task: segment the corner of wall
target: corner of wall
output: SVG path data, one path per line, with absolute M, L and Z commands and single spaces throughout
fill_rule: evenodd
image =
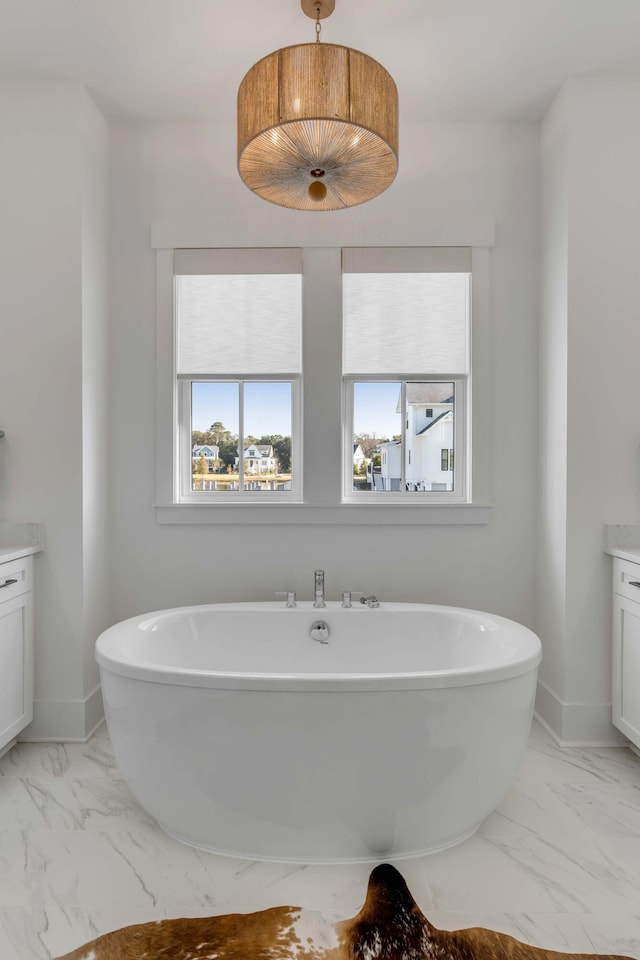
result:
M 82 700 L 34 700 L 34 719 L 17 738 L 21 741 L 32 742 L 86 742 L 105 717 L 100 684 L 98 685 Z
M 538 679 L 535 707 L 535 717 L 561 746 L 626 746 L 629 742 L 611 723 L 611 703 L 574 703 L 561 701 L 551 689 L 542 681 Z

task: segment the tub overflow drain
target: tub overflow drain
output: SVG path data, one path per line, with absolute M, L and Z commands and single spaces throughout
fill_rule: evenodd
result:
M 312 623 L 310 630 L 310 634 L 311 638 L 318 642 L 327 644 L 330 631 L 328 625 L 325 621 L 319 620 Z

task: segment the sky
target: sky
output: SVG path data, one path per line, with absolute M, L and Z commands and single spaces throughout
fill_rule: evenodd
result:
M 289 383 L 269 382 L 246 382 L 245 387 L 245 435 L 259 436 L 274 434 L 289 436 L 291 431 L 290 418 L 291 389 Z M 400 418 L 396 411 L 400 387 L 398 383 L 392 382 L 354 383 L 354 433 L 375 435 L 381 438 L 400 434 Z M 221 421 L 232 434 L 239 434 L 238 411 L 238 387 L 236 383 L 216 382 L 202 382 L 192 384 L 192 429 L 206 431 L 214 421 Z
M 244 411 L 245 415 L 244 434 L 256 436 L 280 434 L 285 437 L 291 434 L 291 387 L 289 383 L 271 382 L 246 382 L 244 389 Z M 232 434 L 239 434 L 238 405 L 238 383 L 216 382 L 199 382 L 192 385 L 192 429 L 206 431 L 215 421 L 221 421 Z
M 400 416 L 396 411 L 400 390 L 400 384 L 396 382 L 355 382 L 354 387 L 354 434 L 358 436 L 364 434 L 374 435 L 380 438 L 390 438 L 394 435 L 400 434 L 401 428 Z

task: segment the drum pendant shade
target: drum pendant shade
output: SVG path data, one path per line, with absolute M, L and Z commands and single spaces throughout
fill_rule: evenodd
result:
M 371 199 L 385 190 L 395 178 L 398 164 L 398 94 L 393 78 L 378 62 L 365 54 L 344 46 L 316 42 L 283 48 L 266 56 L 252 67 L 241 82 L 238 94 L 238 167 L 241 178 L 252 191 L 270 202 L 292 209 L 321 211 L 351 207 Z

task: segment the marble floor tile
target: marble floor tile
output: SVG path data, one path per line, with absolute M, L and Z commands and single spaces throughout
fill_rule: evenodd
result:
M 574 783 L 594 783 L 627 782 L 638 783 L 640 778 L 639 758 L 628 749 L 616 747 L 608 748 L 567 748 L 558 745 L 548 736 L 531 739 L 526 757 L 518 775 L 518 781 L 534 781 Z
M 88 743 L 19 743 L 8 753 L 0 759 L 0 778 L 7 777 L 41 776 L 48 777 L 72 777 L 95 776 L 102 777 L 113 776 L 120 779 L 122 775 L 117 770 L 106 727 L 103 722 Z
M 29 743 L 19 743 L 0 759 L 0 777 L 20 777 L 27 776 L 62 777 L 69 770 L 72 760 L 73 749 L 77 744 Z
M 282 904 L 298 905 L 337 920 L 354 916 L 363 904 L 371 863 L 311 865 L 251 861 L 219 856 L 182 845 L 164 834 L 131 795 L 116 765 L 104 725 L 87 744 L 19 744 L 0 760 L 0 960 L 50 960 L 103 933 L 130 924 L 168 918 L 251 912 Z M 496 810 L 466 842 L 431 856 L 395 861 L 421 909 L 436 926 L 446 929 L 474 926 L 491 927 L 538 946 L 569 952 L 622 953 L 640 960 L 640 758 L 625 748 L 560 748 L 540 725 L 534 724 L 526 756 L 516 782 Z

